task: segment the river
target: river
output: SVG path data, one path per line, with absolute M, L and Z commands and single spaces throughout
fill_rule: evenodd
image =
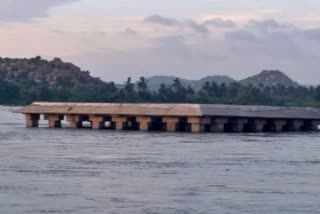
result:
M 0 106 L 0 213 L 7 214 L 67 213 L 82 214 L 104 213 L 163 214 L 263 213 L 320 213 L 320 133 L 252 134 L 224 134 L 152 133 L 59 129 L 50 129 L 46 128 L 32 129 L 25 129 L 23 115 L 11 113 L 14 108 Z

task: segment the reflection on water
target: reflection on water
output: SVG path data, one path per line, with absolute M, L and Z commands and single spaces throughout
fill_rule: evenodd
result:
M 8 214 L 27 213 L 74 213 L 78 214 L 105 213 L 163 214 L 260 213 L 317 213 L 320 209 L 320 133 L 305 134 L 245 134 L 241 135 L 219 134 L 179 134 L 76 130 L 64 129 L 50 130 L 45 128 L 37 129 L 24 129 L 23 116 L 10 113 L 11 108 L 1 107 L 0 115 L 0 213 Z

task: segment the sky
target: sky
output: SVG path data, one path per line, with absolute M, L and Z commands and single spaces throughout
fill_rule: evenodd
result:
M 141 76 L 168 75 L 178 76 L 182 78 L 197 79 L 213 75 L 227 75 L 237 79 L 241 79 L 267 69 L 281 70 L 294 79 L 303 84 L 320 84 L 320 0 L 160 0 L 20 0 L 0 0 L 0 56 L 20 58 L 39 56 L 50 60 L 55 57 L 59 57 L 64 61 L 71 62 L 79 66 L 84 70 L 89 70 L 93 76 L 109 81 L 124 82 L 128 76 L 136 79 Z

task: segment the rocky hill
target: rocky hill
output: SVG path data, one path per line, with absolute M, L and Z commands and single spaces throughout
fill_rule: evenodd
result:
M 298 83 L 294 81 L 285 74 L 279 71 L 275 70 L 265 70 L 260 73 L 251 77 L 249 77 L 238 82 L 243 85 L 248 85 L 259 86 L 261 85 L 270 87 L 278 85 L 282 85 L 286 87 L 298 87 L 299 85 Z
M 98 78 L 92 77 L 88 71 L 83 71 L 78 67 L 70 63 L 65 63 L 60 58 L 56 58 L 51 61 L 44 60 L 39 57 L 28 59 L 20 59 L 0 58 L 0 77 L 5 80 L 12 82 L 16 82 L 20 80 L 29 80 L 34 81 L 37 83 L 42 83 L 48 86 L 54 86 L 59 84 L 63 84 L 68 85 L 72 87 L 83 85 L 99 85 L 105 83 Z

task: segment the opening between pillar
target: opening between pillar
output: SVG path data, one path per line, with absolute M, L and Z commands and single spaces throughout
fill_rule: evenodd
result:
M 224 131 L 228 133 L 240 133 L 245 131 L 245 127 L 247 123 L 248 125 L 248 119 L 240 118 L 230 118 L 226 124 L 225 125 L 225 129 Z
M 283 128 L 283 131 L 288 132 L 298 132 L 302 131 L 303 126 L 304 124 L 303 120 L 287 120 L 287 121 Z
M 304 123 L 302 127 L 301 128 L 302 131 L 319 131 L 320 120 L 304 120 Z
M 88 115 L 68 115 L 66 116 L 68 123 L 69 121 L 70 127 L 71 128 L 92 128 L 92 122 L 90 120 L 90 116 Z
M 35 128 L 39 127 L 40 114 L 25 114 L 26 123 L 26 127 L 29 128 Z

